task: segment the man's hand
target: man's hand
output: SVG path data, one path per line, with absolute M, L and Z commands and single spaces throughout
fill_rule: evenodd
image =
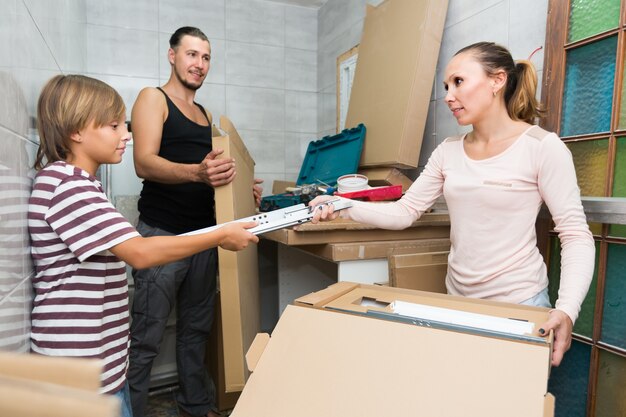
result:
M 206 155 L 203 161 L 198 165 L 199 167 L 197 174 L 200 181 L 205 183 L 215 188 L 221 186 L 228 184 L 234 180 L 236 174 L 235 167 L 235 161 L 231 158 L 216 158 L 224 152 L 220 149 L 213 149 L 210 153 Z
M 552 366 L 559 366 L 566 351 L 569 350 L 571 344 L 573 324 L 569 316 L 564 312 L 560 310 L 551 310 L 549 320 L 540 327 L 539 332 L 543 337 L 549 335 L 550 330 L 554 330 L 554 342 L 552 356 Z
M 259 184 L 263 183 L 264 181 L 265 180 L 259 178 L 255 178 L 253 184 L 253 195 L 255 202 L 256 208 L 260 207 L 263 189 Z

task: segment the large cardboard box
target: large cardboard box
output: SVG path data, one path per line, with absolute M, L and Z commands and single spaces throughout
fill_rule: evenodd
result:
M 448 4 L 448 0 L 386 0 L 377 7 L 368 6 L 358 53 L 358 58 L 345 125 L 350 127 L 362 123 L 368 128 L 360 163 L 360 167 L 383 166 L 393 166 L 407 168 L 417 168 L 426 121 Z
M 100 361 L 91 359 L 50 357 L 31 354 L 20 354 L 9 352 L 0 352 L 0 416 L 25 417 L 82 417 L 86 415 L 97 417 L 118 417 L 120 410 L 119 400 L 112 396 L 99 394 L 101 367 Z
M 403 172 L 396 168 L 383 167 L 381 168 L 370 168 L 360 169 L 358 173 L 364 175 L 368 178 L 368 185 L 375 187 L 379 186 L 402 185 L 402 191 L 405 192 L 409 189 L 413 182 L 410 178 L 406 176 Z
M 401 240 L 358 242 L 336 243 L 332 243 L 321 245 L 310 245 L 302 246 L 301 249 L 321 258 L 335 262 L 356 260 L 388 258 L 389 253 L 398 253 L 402 251 L 419 252 L 432 252 L 442 250 L 449 249 L 450 245 L 449 239 L 445 238 L 438 239 L 423 239 Z
M 449 253 L 449 241 L 447 247 L 443 246 L 439 246 L 440 251 L 424 251 L 420 253 L 416 250 L 412 250 L 412 253 L 404 253 L 405 249 L 393 250 L 389 253 L 388 259 L 390 286 L 394 287 L 441 293 L 447 293 L 446 289 L 447 261 Z
M 255 336 L 260 330 L 260 306 L 257 251 L 256 245 L 251 245 L 243 251 L 235 252 L 218 249 L 222 326 L 225 389 L 227 393 L 241 391 L 247 378 L 247 370 L 245 366 L 245 354 Z M 255 205 L 252 190 L 254 171 L 254 162 L 232 122 L 223 115 L 220 119 L 220 127 L 226 134 L 215 132 L 213 139 L 213 147 L 225 150 L 221 157 L 235 159 L 237 174 L 233 182 L 215 189 L 216 213 L 217 224 L 250 216 L 255 214 Z
M 393 288 L 342 282 L 299 299 L 285 310 L 271 337 L 260 338 L 261 346 L 253 346 L 249 356 L 253 372 L 233 412 L 232 417 L 310 417 L 323 415 L 328 417 L 373 416 L 553 417 L 554 398 L 547 391 L 552 338 L 540 338 L 535 330 L 548 318 L 548 309 L 522 306 Z M 495 317 L 527 320 L 535 324 L 534 332 L 519 340 L 502 333 L 488 334 L 461 329 L 430 326 L 418 321 L 411 322 L 376 317 L 389 312 L 389 303 L 397 300 L 453 309 L 458 312 L 488 314 Z
M 449 214 L 445 213 L 426 213 L 409 228 L 402 230 L 385 230 L 369 225 L 342 218 L 327 222 L 322 222 L 315 224 L 307 223 L 292 227 L 278 230 L 264 234 L 263 237 L 288 245 L 309 245 L 333 243 L 404 240 L 449 238 L 450 228 Z

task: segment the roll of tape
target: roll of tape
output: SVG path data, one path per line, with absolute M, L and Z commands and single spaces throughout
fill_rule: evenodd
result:
M 339 177 L 337 181 L 338 189 L 339 194 L 361 191 L 369 188 L 368 183 L 368 179 L 366 176 L 359 174 L 350 174 Z

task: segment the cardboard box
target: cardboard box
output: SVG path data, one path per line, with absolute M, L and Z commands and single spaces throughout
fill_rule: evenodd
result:
M 285 310 L 271 337 L 259 340 L 264 346 L 252 346 L 250 358 L 253 372 L 233 412 L 231 417 L 314 417 L 378 416 L 553 417 L 553 396 L 546 392 L 552 339 L 531 335 L 524 341 L 469 332 L 423 326 L 368 316 L 371 311 L 384 312 L 389 307 L 366 307 L 360 304 L 363 299 L 374 300 L 382 305 L 397 300 L 401 300 L 464 311 L 542 323 L 548 316 L 548 309 L 469 299 L 445 295 L 343 282 L 299 299 Z
M 448 4 L 447 0 L 388 0 L 376 7 L 368 6 L 358 53 L 358 58 L 345 125 L 349 127 L 362 123 L 367 127 L 367 134 L 360 163 L 360 167 L 383 166 L 394 166 L 404 168 L 413 168 L 417 167 L 425 127 Z
M 274 180 L 272 187 L 272 194 L 280 194 L 285 193 L 287 188 L 290 187 L 295 187 L 296 183 L 294 181 Z
M 321 222 L 316 224 L 306 223 L 290 228 L 286 228 L 264 234 L 262 237 L 289 245 L 309 245 L 333 243 L 358 242 L 387 241 L 425 239 L 449 238 L 449 217 L 447 213 L 426 213 L 410 227 L 403 230 L 389 230 L 379 229 L 371 225 L 356 222 L 352 220 L 340 218 L 327 222 Z
M 382 168 L 370 168 L 360 169 L 358 173 L 364 175 L 368 178 L 368 185 L 373 187 L 395 185 L 402 185 L 403 192 L 405 192 L 409 189 L 413 182 L 413 181 L 398 169 L 394 168 L 384 167 Z
M 398 250 L 390 252 L 388 258 L 390 286 L 393 287 L 440 293 L 447 294 L 446 284 L 446 280 L 449 250 L 418 253 L 402 253 Z M 445 249 L 441 245 L 440 249 Z
M 20 354 L 9 352 L 0 352 L 0 415 L 18 417 L 82 417 L 86 415 L 97 417 L 119 417 L 120 401 L 112 396 L 99 394 L 101 366 L 100 361 L 77 358 L 60 358 L 29 354 Z
M 302 246 L 301 249 L 324 259 L 334 262 L 367 259 L 376 259 L 387 258 L 390 251 L 394 253 L 399 250 L 411 251 L 413 253 L 421 251 L 424 252 L 433 252 L 439 250 L 450 248 L 450 241 L 446 238 L 440 239 L 425 239 L 403 240 L 380 241 L 360 242 L 338 243 L 331 243 L 323 245 L 310 245 Z
M 257 250 L 256 245 L 251 245 L 243 251 L 235 252 L 219 249 L 219 271 L 220 283 L 225 386 L 226 392 L 236 392 L 242 390 L 248 374 L 245 364 L 245 354 L 256 335 L 260 330 L 260 305 Z M 224 149 L 223 158 L 233 157 L 236 161 L 237 175 L 231 184 L 215 188 L 216 213 L 217 223 L 223 223 L 256 214 L 252 188 L 254 173 L 254 162 L 234 126 L 227 117 L 223 116 L 220 119 L 220 127 L 226 134 L 213 136 L 213 147 Z

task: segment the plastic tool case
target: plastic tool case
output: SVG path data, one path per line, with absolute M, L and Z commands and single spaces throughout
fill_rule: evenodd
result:
M 296 183 L 296 188 L 304 189 L 309 185 L 314 185 L 335 187 L 340 176 L 357 172 L 366 132 L 366 128 L 362 123 L 353 128 L 345 129 L 341 133 L 331 136 L 326 136 L 319 140 L 310 142 Z M 308 202 L 321 193 L 317 192 L 295 193 L 290 192 L 264 197 L 261 202 L 260 211 L 266 212 Z

